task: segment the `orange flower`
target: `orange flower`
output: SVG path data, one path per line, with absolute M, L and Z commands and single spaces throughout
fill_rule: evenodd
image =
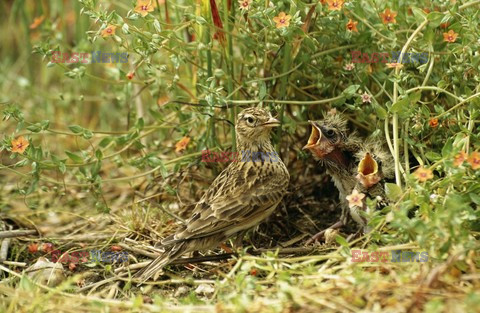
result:
M 327 8 L 330 10 L 336 10 L 340 11 L 342 9 L 344 2 L 344 0 L 328 0 L 326 1 L 329 7 Z
M 170 99 L 168 95 L 164 95 L 166 96 L 159 97 L 157 100 L 157 105 L 159 106 L 163 106 L 169 103 L 170 101 Z
M 357 26 L 358 22 L 354 21 L 351 19 L 349 19 L 348 23 L 346 25 L 346 29 L 349 31 L 354 32 L 358 32 Z
M 384 12 L 380 14 L 383 23 L 386 24 L 392 23 L 396 23 L 396 19 L 395 18 L 397 15 L 397 13 L 392 11 L 391 12 L 389 8 L 387 8 Z
M 132 80 L 135 75 L 135 72 L 133 71 L 130 72 L 126 74 L 128 75 L 126 75 L 127 79 Z
M 151 4 L 156 2 L 153 0 L 139 0 L 137 1 L 137 5 L 134 9 L 134 11 L 138 13 L 143 17 L 145 17 L 150 12 L 154 11 L 155 4 Z
M 239 0 L 238 3 L 239 1 L 240 9 L 243 11 L 247 11 L 250 7 L 251 1 L 253 0 Z
M 346 196 L 347 201 L 348 201 L 350 209 L 351 208 L 356 206 L 360 207 L 363 207 L 363 202 L 361 201 L 365 198 L 365 194 L 361 193 L 359 193 L 355 188 L 352 193 L 348 196 Z
M 103 31 L 102 29 L 101 35 L 102 37 L 106 37 L 111 36 L 115 34 L 116 26 L 112 25 L 108 25 Z
M 180 152 L 186 149 L 187 146 L 190 141 L 190 138 L 188 137 L 183 137 L 181 140 L 176 143 L 176 152 Z
M 276 28 L 288 27 L 289 26 L 289 22 L 291 18 L 291 16 L 286 14 L 285 12 L 280 12 L 278 16 L 274 17 L 273 20 L 276 24 Z
M 389 68 L 396 68 L 394 69 L 398 68 L 399 69 L 403 68 L 403 64 L 399 63 L 386 63 L 386 66 Z
M 461 152 L 456 155 L 455 155 L 453 164 L 455 168 L 463 164 L 466 160 L 468 156 L 467 156 L 466 152 L 462 150 Z
M 456 33 L 452 30 L 451 30 L 446 33 L 443 33 L 444 41 L 447 42 L 451 43 L 455 42 L 458 36 L 458 33 Z
M 471 153 L 467 160 L 467 162 L 471 165 L 472 169 L 476 170 L 480 168 L 480 152 L 476 151 Z
M 428 180 L 433 178 L 433 174 L 431 170 L 427 168 L 421 167 L 419 167 L 413 174 L 420 182 L 424 182 Z
M 12 146 L 12 150 L 10 151 L 15 152 L 21 154 L 23 154 L 29 145 L 29 142 L 22 136 L 21 136 L 17 139 L 15 139 L 11 141 Z
M 447 29 L 450 25 L 450 23 L 448 22 L 444 23 L 441 23 L 440 26 L 442 29 Z
M 438 122 L 438 118 L 431 118 L 429 121 L 429 125 L 431 128 L 435 128 L 437 127 L 439 123 Z
M 34 18 L 33 22 L 32 23 L 29 27 L 31 30 L 32 28 L 32 30 L 37 28 L 43 21 L 45 17 L 42 14 L 42 16 Z

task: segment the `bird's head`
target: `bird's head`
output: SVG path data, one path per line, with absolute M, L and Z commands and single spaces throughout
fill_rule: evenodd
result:
M 269 134 L 270 134 L 272 128 L 280 126 L 280 121 L 272 117 L 271 113 L 261 108 L 246 108 L 238 114 L 236 125 L 237 140 L 241 143 L 250 144 L 260 144 L 267 141 L 270 142 Z
M 368 189 L 378 183 L 381 179 L 385 178 L 389 179 L 393 177 L 394 171 L 393 165 L 394 163 L 391 154 L 386 151 L 382 145 L 376 141 L 369 140 L 365 143 L 360 151 L 356 155 L 356 159 L 359 160 L 356 179 L 367 189 Z
M 336 150 L 340 150 L 341 151 L 348 147 L 350 143 L 348 131 L 346 124 L 346 120 L 334 114 L 333 116 L 329 116 L 323 120 L 319 121 L 309 121 L 312 126 L 312 130 L 307 143 L 303 148 L 309 150 L 316 159 L 322 159 Z

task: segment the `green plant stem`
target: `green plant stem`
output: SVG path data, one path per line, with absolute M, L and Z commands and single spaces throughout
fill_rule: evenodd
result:
M 232 36 L 230 33 L 230 19 L 228 7 L 228 0 L 222 0 L 223 6 L 224 24 L 227 40 L 227 46 L 224 50 L 226 70 L 228 78 L 227 83 L 227 90 L 228 94 L 232 94 L 234 89 L 233 84 L 234 77 L 233 58 L 233 47 Z M 231 128 L 232 146 L 232 151 L 236 151 L 236 137 L 235 128 L 233 127 Z M 230 109 L 230 120 L 234 126 L 235 125 L 236 115 L 236 107 L 232 106 Z M 234 98 L 234 95 L 231 96 Z
M 291 51 L 292 45 L 287 42 L 284 49 L 284 55 L 282 71 L 284 73 L 288 72 L 291 62 Z M 282 135 L 283 115 L 284 117 L 285 104 L 281 104 L 278 118 L 281 124 L 281 125 L 277 130 L 277 134 L 279 141 L 278 140 L 277 151 L 280 147 L 279 146 L 281 142 Z M 288 74 L 281 77 L 279 99 L 285 99 L 287 94 Z
M 399 144 L 400 146 L 399 133 L 399 126 L 398 124 L 399 120 L 398 113 L 394 112 L 392 117 L 393 137 L 394 158 L 395 168 L 395 174 L 396 184 L 401 188 L 402 180 L 400 174 L 400 168 L 401 166 L 400 161 Z M 400 57 L 397 63 L 401 63 L 406 51 L 409 47 L 412 41 L 429 22 L 426 18 L 417 28 L 408 39 L 401 51 Z M 394 82 L 393 93 L 393 103 L 397 103 L 398 93 L 398 81 L 396 78 Z M 400 68 L 395 68 L 395 74 L 399 75 Z
M 324 104 L 339 100 L 345 97 L 343 96 L 345 95 L 339 95 L 339 96 L 331 98 L 320 100 L 309 101 L 305 101 L 275 100 L 269 99 L 261 100 L 257 99 L 253 100 L 238 100 L 230 101 L 234 104 L 240 104 L 238 105 L 247 104 L 253 104 L 258 103 L 261 101 L 267 103 L 280 104 L 301 105 L 309 105 Z

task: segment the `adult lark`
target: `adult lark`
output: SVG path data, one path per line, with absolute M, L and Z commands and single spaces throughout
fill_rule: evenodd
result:
M 220 173 L 195 207 L 192 215 L 181 229 L 161 242 L 166 251 L 145 267 L 134 275 L 144 281 L 156 274 L 166 265 L 188 252 L 213 248 L 234 235 L 241 236 L 249 229 L 257 225 L 269 216 L 275 209 L 286 192 L 289 181 L 289 174 L 285 165 L 280 159 L 270 159 L 254 160 L 243 157 L 242 161 L 230 163 L 228 167 Z M 262 109 L 256 108 L 248 108 L 239 113 L 236 125 L 236 136 L 239 151 L 246 152 L 256 155 L 260 152 L 264 155 L 272 155 L 275 151 L 270 141 L 270 133 L 272 128 L 280 125 L 279 121 L 272 117 L 270 113 Z

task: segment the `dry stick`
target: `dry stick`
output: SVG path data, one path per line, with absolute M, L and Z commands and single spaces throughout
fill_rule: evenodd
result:
M 24 236 L 31 235 L 36 235 L 38 234 L 37 230 L 11 230 L 9 231 L 1 231 L 0 234 L 0 239 L 5 238 L 11 238 Z
M 198 257 L 176 259 L 169 264 L 176 265 L 207 262 L 225 260 L 238 255 L 237 253 L 225 253 L 221 254 L 215 255 L 210 255 Z M 247 250 L 247 253 L 254 255 L 260 255 L 266 252 L 275 252 L 278 250 L 278 255 L 285 254 L 297 254 L 302 253 L 302 254 L 311 252 L 315 250 L 315 247 L 297 247 L 295 248 L 284 248 L 258 249 L 250 251 Z M 144 262 L 133 264 L 127 267 L 118 268 L 113 272 L 117 273 L 127 269 L 139 269 L 144 267 L 151 263 L 151 261 Z M 145 251 L 136 248 L 132 248 L 125 245 L 120 244 L 120 246 L 125 247 L 125 249 L 130 249 L 133 251 L 138 250 L 143 255 Z M 159 255 L 155 255 L 155 257 Z
M 23 262 L 7 261 L 3 261 L 2 263 L 6 265 L 14 266 L 19 267 L 26 267 L 27 265 L 27 263 Z
M 2 241 L 2 242 L 0 250 L 0 262 L 4 262 L 7 258 L 8 251 L 11 239 L 9 238 L 7 238 Z

